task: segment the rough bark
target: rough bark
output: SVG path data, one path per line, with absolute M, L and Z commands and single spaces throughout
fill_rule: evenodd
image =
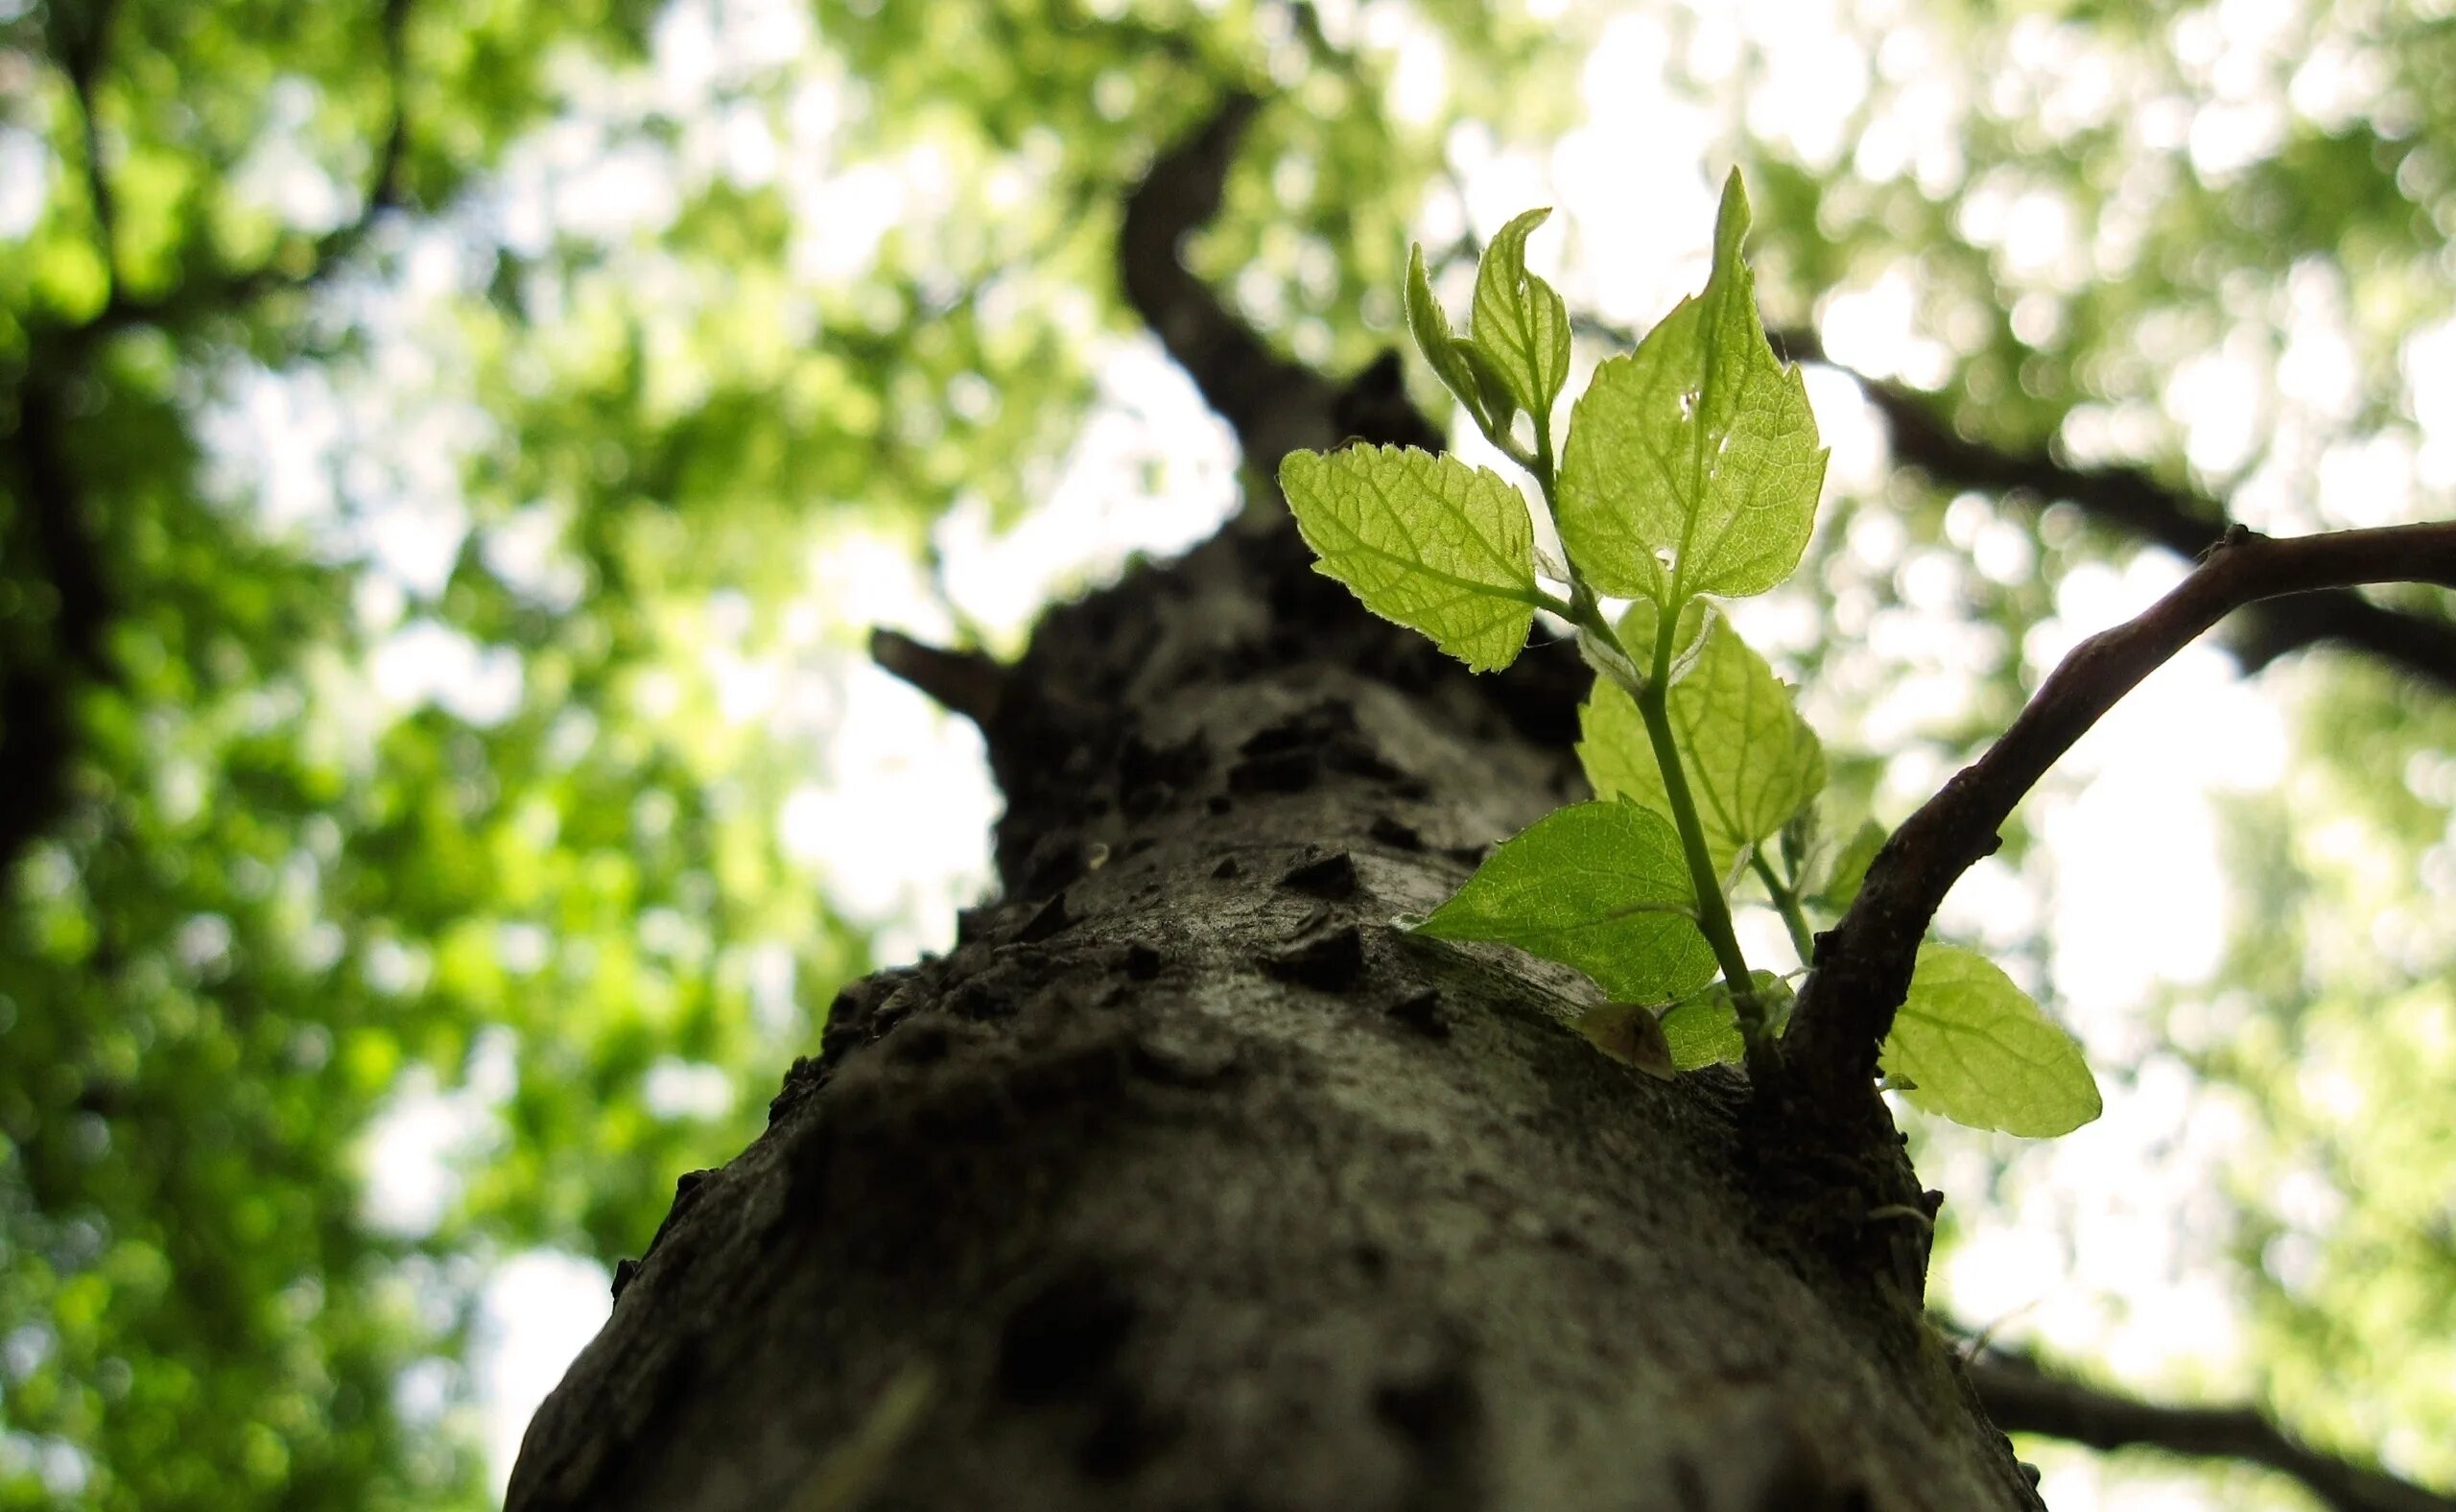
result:
M 1535 650 L 1505 677 L 1475 679 L 1312 573 L 1276 498 L 1263 498 L 1216 541 L 1047 618 L 1025 660 L 998 682 L 899 645 L 888 654 L 980 718 L 1009 806 L 997 838 L 1003 901 L 967 912 L 954 952 L 854 984 L 836 1002 L 820 1055 L 793 1068 L 764 1136 L 723 1170 L 690 1177 L 641 1264 L 625 1269 L 613 1316 L 533 1422 L 508 1493 L 514 1512 L 568 1508 L 1672 1508 L 1687 1512 L 2035 1508 L 2036 1493 L 1920 1311 L 1925 1252 L 1916 1184 L 1871 1090 L 1821 1122 L 1843 1136 L 1833 1149 L 1781 1148 L 1795 1094 L 1756 1098 L 1725 1069 L 1659 1083 L 1602 1057 L 1566 1022 L 1594 990 L 1571 973 L 1507 952 L 1413 942 L 1389 921 L 1434 906 L 1496 840 L 1575 795 L 1573 701 L 1585 677 L 1564 647 Z M 1241 108 L 1231 106 L 1130 207 L 1122 240 L 1127 292 L 1233 424 L 1262 475 L 1287 446 L 1428 437 L 1381 366 L 1344 393 L 1270 357 L 1174 261 L 1177 234 L 1207 213 Z
M 515 1508 L 792 1508 L 808 1487 L 842 1484 L 839 1462 L 900 1377 L 928 1382 L 858 1489 L 861 1506 L 1975 1508 L 2035 1505 L 2024 1479 L 1889 1271 L 1842 1268 L 1800 1242 L 1799 1192 L 1756 1181 L 1736 1076 L 1715 1072 L 1660 1084 L 1605 1059 L 1563 1022 L 1582 984 L 1527 957 L 1416 945 L 1387 922 L 1436 904 L 1487 844 L 1570 796 L 1574 770 L 1558 737 L 1531 739 L 1475 684 L 1318 586 L 1277 529 L 1240 532 L 1049 619 L 989 727 L 1010 805 L 998 846 L 1007 901 L 972 911 L 952 955 L 860 982 L 838 1001 L 822 1054 L 791 1075 L 768 1133 L 732 1166 L 692 1182 L 598 1338 L 532 1426 L 509 1498 Z

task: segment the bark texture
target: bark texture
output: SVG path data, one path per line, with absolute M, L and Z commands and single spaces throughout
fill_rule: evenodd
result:
M 1729 1070 L 1656 1082 L 1602 1057 L 1568 1023 L 1594 990 L 1576 975 L 1510 952 L 1421 943 L 1390 926 L 1446 897 L 1490 845 L 1583 790 L 1570 747 L 1585 674 L 1565 648 L 1538 649 L 1503 677 L 1476 679 L 1314 576 L 1275 495 L 1195 553 L 1049 616 L 1024 662 L 987 689 L 977 667 L 940 668 L 982 724 L 1009 806 L 997 839 L 1003 900 L 968 912 L 953 953 L 854 984 L 836 1003 L 820 1055 L 793 1067 L 762 1138 L 724 1169 L 689 1177 L 642 1264 L 626 1269 L 613 1316 L 533 1422 L 509 1488 L 512 1510 L 782 1508 L 1529 1509 L 1936 1512 L 2037 1507 L 2034 1490 L 1919 1310 L 1925 1254 L 1915 1184 L 1874 1094 L 1856 1089 L 1846 1149 L 1776 1148 L 1794 1093 L 1758 1098 Z M 1126 286 L 1267 472 L 1285 447 L 1367 438 L 1433 442 L 1382 364 L 1343 393 L 1253 347 L 1173 261 L 1176 231 L 1208 213 L 1238 106 L 1156 185 L 1126 218 Z
M 838 1001 L 822 1054 L 791 1075 L 767 1135 L 728 1168 L 691 1182 L 607 1325 L 534 1424 L 512 1485 L 512 1508 L 788 1508 L 844 1484 L 863 1507 L 1964 1509 L 2034 1505 L 2025 1481 L 1890 1272 L 1844 1269 L 1801 1242 L 1796 1185 L 1757 1182 L 1736 1075 L 1656 1082 L 1603 1058 L 1563 1021 L 1593 989 L 1526 957 L 1414 943 L 1387 921 L 1435 905 L 1493 841 L 1571 796 L 1575 777 L 1551 699 L 1504 704 L 1304 571 L 1286 530 L 1243 530 L 1050 619 L 989 725 L 1009 805 L 998 846 L 1008 901 L 972 911 L 952 955 L 860 982 Z M 864 1477 L 841 1467 L 886 1436 Z

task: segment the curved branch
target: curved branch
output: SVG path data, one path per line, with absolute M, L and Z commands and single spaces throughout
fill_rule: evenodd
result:
M 2178 1454 L 2230 1458 L 2264 1466 L 2296 1478 L 2333 1512 L 2456 1512 L 2456 1500 L 2307 1447 L 2252 1406 L 2184 1406 L 2151 1404 L 2048 1373 L 2022 1357 L 1990 1353 L 1967 1362 L 1967 1372 L 1990 1416 L 2000 1429 L 2067 1440 L 2103 1451 L 2131 1447 L 2152 1448 Z
M 2233 609 L 2279 597 L 2373 583 L 2415 582 L 2456 588 L 2456 522 L 2341 532 L 2276 540 L 2235 526 L 2179 585 L 2136 619 L 2085 639 L 2046 678 L 1998 743 L 1951 779 L 1889 839 L 1869 871 L 1862 892 L 1836 927 L 1816 939 L 1815 970 L 1804 988 L 1783 1045 L 1785 1061 L 1820 1098 L 1862 1096 L 1875 1071 L 1878 1048 L 1908 987 L 1916 948 L 1946 892 L 1968 867 L 1998 846 L 1997 828 L 2049 767 L 2112 706 L 2159 666 Z

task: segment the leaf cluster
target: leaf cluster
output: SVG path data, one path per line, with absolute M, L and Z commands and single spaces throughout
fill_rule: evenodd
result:
M 1538 608 L 1569 621 L 1597 676 L 1583 710 L 1578 755 L 1597 798 L 1558 810 L 1507 840 L 1416 932 L 1436 940 L 1502 942 L 1576 967 L 1611 999 L 1581 1026 L 1606 1052 L 1661 1075 L 1738 1059 L 1780 1037 L 1789 988 L 1742 959 L 1729 917 L 1739 887 L 1751 878 L 1789 925 L 1803 960 L 1811 956 L 1809 913 L 1847 910 L 1882 839 L 1881 829 L 1862 820 L 1838 844 L 1819 841 L 1826 755 L 1784 685 L 1718 606 L 1775 587 L 1793 573 L 1811 536 L 1826 461 L 1799 370 L 1779 361 L 1764 335 L 1741 247 L 1749 227 L 1748 199 L 1735 172 L 1721 199 L 1709 280 L 1624 353 L 1603 359 L 1574 405 L 1556 466 L 1551 415 L 1570 373 L 1571 348 L 1565 301 L 1526 262 L 1526 239 L 1549 212 L 1531 210 L 1505 224 L 1482 255 L 1468 332 L 1456 335 L 1432 293 L 1420 248 L 1411 255 L 1404 295 L 1416 345 L 1480 432 L 1534 480 L 1566 553 L 1560 564 L 1538 563 L 1528 497 L 1500 475 L 1449 455 L 1367 445 L 1287 457 L 1279 481 L 1320 571 L 1346 584 L 1369 610 L 1420 631 L 1477 672 L 1504 668 L 1523 650 Z M 2096 1116 L 2101 1102 L 2076 1044 L 1997 968 L 1967 950 L 1927 946 L 1882 1052 L 1888 1081 L 1919 1106 L 1968 1124 L 2036 1136 L 2061 1134 Z

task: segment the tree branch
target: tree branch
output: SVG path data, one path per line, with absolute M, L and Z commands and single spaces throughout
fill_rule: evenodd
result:
M 2270 599 L 2369 583 L 2416 582 L 2456 588 L 2456 522 L 2341 532 L 2276 540 L 2235 526 L 2179 585 L 2136 619 L 2085 639 L 2049 675 L 1998 742 L 1950 780 L 1885 842 L 1858 897 L 1834 930 L 1818 936 L 1815 962 L 1783 1044 L 1786 1064 L 1807 1078 L 1818 1099 L 1862 1097 L 1875 1072 L 1877 1050 L 1908 987 L 1916 948 L 1945 893 L 1967 868 L 1999 845 L 1998 827 L 2047 768 L 2115 702 L 2177 651 L 2234 609 Z
M 1281 457 L 1295 447 L 1327 445 L 1337 438 L 1325 434 L 1336 391 L 1311 369 L 1280 358 L 1180 260 L 1180 243 L 1216 212 L 1238 142 L 1261 103 L 1251 94 L 1232 91 L 1207 124 L 1156 156 L 1144 180 L 1127 197 L 1119 244 L 1121 280 L 1127 298 L 1177 363 L 1192 376 L 1208 403 L 1233 426 L 1248 466 L 1274 475 Z
M 107 630 L 118 606 L 104 575 L 94 532 L 66 448 L 66 408 L 47 373 L 32 371 L 15 388 L 13 413 L 0 413 L 1 455 L 12 464 L 12 487 L 25 533 L 12 532 L 7 547 L 32 555 L 55 595 L 45 649 L 33 655 L 12 657 L 0 669 L 0 790 L 11 796 L 0 808 L 0 896 L 26 846 L 54 824 L 68 791 L 67 773 L 75 746 L 74 698 L 81 684 L 109 681 L 114 675 L 106 648 Z
M 2456 1500 L 2307 1447 L 2251 1406 L 2178 1406 L 2147 1403 L 2047 1373 L 2027 1358 L 1990 1351 L 1967 1362 L 1967 1372 L 1990 1416 L 2000 1429 L 2068 1440 L 2103 1451 L 2131 1447 L 2152 1448 L 2178 1454 L 2230 1458 L 2264 1466 L 2296 1478 L 2333 1512 L 2456 1512 Z
M 114 226 L 116 220 L 113 195 L 103 158 L 98 112 L 98 86 L 117 12 L 117 0 L 90 0 L 86 5 L 48 6 L 43 16 L 47 50 L 68 83 L 80 112 L 81 170 L 94 218 L 97 249 L 103 265 L 106 292 L 115 295 L 118 287 Z
M 406 29 L 413 0 L 386 0 L 380 18 L 382 53 L 390 101 L 389 117 L 358 215 L 316 240 L 302 268 L 287 270 L 279 253 L 253 268 L 225 272 L 156 297 L 129 297 L 115 281 L 104 308 L 72 334 L 83 343 L 136 326 L 173 324 L 197 314 L 250 305 L 273 294 L 309 289 L 322 282 L 362 245 L 383 214 L 402 203 L 410 123 L 406 101 Z
M 1917 392 L 1830 364 L 1812 331 L 1780 331 L 1771 337 L 1793 360 L 1826 363 L 1852 377 L 1888 424 L 1895 456 L 1946 486 L 2069 503 L 2097 523 L 2196 559 L 2224 538 L 2231 527 L 2221 504 L 2165 484 L 2145 470 L 2133 467 L 2077 467 L 2062 462 L 2043 447 L 2021 450 L 1995 447 L 1958 435 Z M 2255 672 L 2288 651 L 2331 642 L 2368 653 L 2456 695 L 2456 622 L 2379 606 L 2347 588 L 2259 606 L 2226 642 L 2245 672 Z

